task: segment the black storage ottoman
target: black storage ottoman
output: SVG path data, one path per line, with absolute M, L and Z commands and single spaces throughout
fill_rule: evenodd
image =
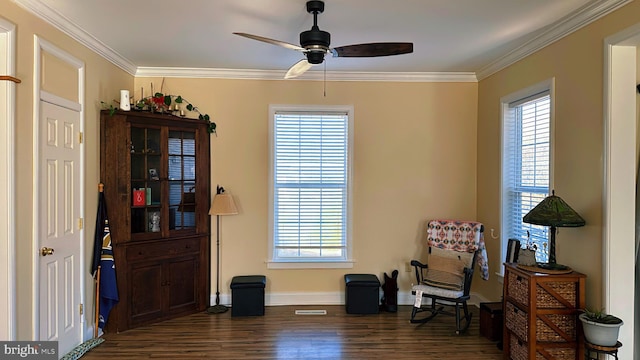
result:
M 349 314 L 377 314 L 379 311 L 379 303 L 380 299 L 379 294 L 380 283 L 376 275 L 368 274 L 345 274 L 344 276 L 346 288 L 345 299 L 346 312 Z
M 260 316 L 264 315 L 265 293 L 266 277 L 261 275 L 252 275 L 250 276 L 236 276 L 232 278 L 231 286 L 232 296 L 232 301 L 231 316 Z

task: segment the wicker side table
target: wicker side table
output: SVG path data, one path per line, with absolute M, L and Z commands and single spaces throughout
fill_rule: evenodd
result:
M 585 274 L 574 272 L 563 274 L 549 274 L 530 271 L 521 268 L 518 264 L 505 263 L 504 298 L 503 359 L 509 360 L 553 359 L 558 360 L 576 360 L 584 358 L 584 344 L 577 322 L 579 311 L 585 307 Z
M 616 359 L 618 359 L 617 352 L 618 354 L 618 350 L 622 345 L 622 343 L 618 341 L 615 346 L 610 347 L 597 345 L 589 343 L 585 341 L 585 360 L 596 360 L 600 359 L 600 355 L 612 355 Z

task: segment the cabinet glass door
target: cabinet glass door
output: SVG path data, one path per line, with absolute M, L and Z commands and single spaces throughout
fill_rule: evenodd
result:
M 160 129 L 131 127 L 131 141 L 130 145 L 131 159 L 131 185 L 132 193 L 131 216 L 131 233 L 160 233 L 162 221 L 161 216 L 161 188 L 160 174 L 162 170 L 161 135 Z
M 195 132 L 189 131 L 169 131 L 168 148 L 168 175 L 169 197 L 169 226 L 170 230 L 174 230 L 195 229 L 196 223 L 195 211 L 196 207 L 195 187 L 196 183 L 196 165 Z

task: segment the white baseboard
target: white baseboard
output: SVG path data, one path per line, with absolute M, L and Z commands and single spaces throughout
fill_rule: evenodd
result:
M 278 293 L 265 293 L 265 306 L 301 305 L 345 305 L 345 300 L 344 292 L 280 292 Z M 409 291 L 400 291 L 398 294 L 398 305 L 410 305 L 414 304 L 415 296 Z M 479 307 L 480 303 L 491 301 L 477 293 L 471 292 L 471 297 L 468 303 Z M 230 294 L 221 294 L 220 298 L 222 304 L 232 306 L 231 298 Z M 210 304 L 215 304 L 215 295 L 210 297 Z M 382 296 L 382 290 L 379 295 Z

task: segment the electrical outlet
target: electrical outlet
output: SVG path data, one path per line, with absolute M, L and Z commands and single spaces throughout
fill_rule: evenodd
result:
M 411 272 L 411 270 L 412 266 L 411 266 L 410 262 L 406 262 L 405 265 L 405 272 Z

